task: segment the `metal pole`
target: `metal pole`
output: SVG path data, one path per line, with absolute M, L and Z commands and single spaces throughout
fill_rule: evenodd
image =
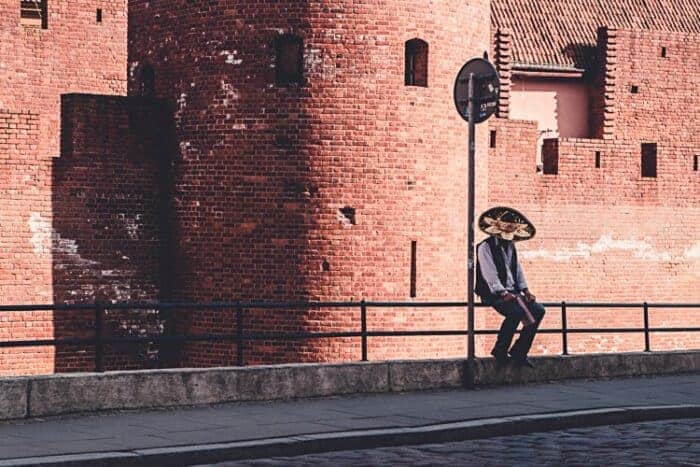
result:
M 473 363 L 475 356 L 474 321 L 474 277 L 475 273 L 474 250 L 474 242 L 475 192 L 475 117 L 476 113 L 475 96 L 475 78 L 472 72 L 469 76 L 468 97 L 469 132 L 468 151 L 468 215 L 467 219 L 468 233 L 468 359 L 470 363 Z
M 566 302 L 562 301 L 561 307 L 562 317 L 561 315 L 562 323 L 562 343 L 563 351 L 562 355 L 568 355 L 567 327 L 567 313 Z
M 644 322 L 645 344 L 645 352 L 650 352 L 650 346 L 649 323 L 649 316 L 648 303 L 644 301 L 643 307 L 644 305 Z
M 362 361 L 368 361 L 367 340 L 367 310 L 364 298 L 361 302 L 361 337 L 362 357 Z
M 237 332 L 237 362 L 238 366 L 244 366 L 244 323 L 243 308 L 239 303 L 236 306 Z
M 103 309 L 100 303 L 96 301 L 94 310 L 95 320 L 95 326 L 94 330 L 95 338 L 95 372 L 104 372 L 104 351 L 102 338 L 103 332 Z

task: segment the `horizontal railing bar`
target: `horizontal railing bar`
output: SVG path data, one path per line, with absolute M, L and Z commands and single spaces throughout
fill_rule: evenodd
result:
M 205 334 L 203 335 L 183 335 L 161 336 L 136 336 L 114 337 L 103 337 L 101 342 L 116 344 L 114 343 L 129 342 L 169 342 L 204 341 L 218 342 L 216 341 L 236 341 L 238 335 L 234 334 Z
M 118 344 L 119 343 L 149 342 L 170 341 L 180 342 L 189 341 L 228 341 L 237 339 L 235 334 L 218 334 L 216 335 L 189 335 L 159 336 L 135 336 L 113 337 L 104 337 L 100 340 L 104 343 Z M 38 346 L 82 345 L 95 345 L 98 340 L 94 338 L 74 339 L 49 339 L 25 341 L 0 341 L 0 348 Z
M 360 307 L 363 302 L 258 302 L 254 301 L 242 302 L 186 303 L 164 302 L 118 303 L 107 303 L 59 304 L 13 305 L 0 305 L 0 312 L 62 311 L 74 311 L 93 310 L 97 305 L 105 310 L 126 310 L 130 309 L 155 310 L 186 308 L 215 309 L 224 309 L 240 307 L 244 308 L 263 309 L 288 308 L 306 309 L 313 308 L 343 308 Z M 437 308 L 466 307 L 468 302 L 365 302 L 365 306 L 379 308 Z M 566 302 L 566 306 L 572 308 L 642 308 L 644 303 L 604 303 Z M 649 303 L 648 308 L 689 308 L 700 309 L 700 303 Z M 542 306 L 551 307 L 560 307 L 563 302 L 544 302 Z M 482 303 L 476 303 L 475 307 L 490 307 Z
M 446 330 L 424 331 L 368 331 L 367 335 L 371 337 L 380 337 L 395 336 L 399 337 L 416 336 L 437 336 L 460 335 L 468 335 L 468 331 L 464 330 Z
M 184 342 L 207 341 L 226 341 L 237 342 L 237 334 L 210 334 L 206 335 L 143 336 L 105 337 L 101 342 L 113 344 L 135 342 L 163 342 L 167 341 Z M 288 333 L 279 332 L 275 333 L 244 333 L 244 340 L 304 339 L 344 337 L 350 338 L 361 337 L 361 332 L 306 332 Z M 94 345 L 97 340 L 93 338 L 77 338 L 73 339 L 64 339 L 20 341 L 0 341 L 0 348 L 15 347 L 71 345 Z M 372 337 L 396 337 L 429 336 L 467 335 L 469 331 L 461 330 L 432 330 L 418 331 L 368 331 L 367 336 Z M 571 333 L 644 333 L 644 328 L 575 328 L 566 330 Z M 700 332 L 700 327 L 675 327 L 673 328 L 650 328 L 648 332 Z M 499 330 L 475 330 L 474 333 L 478 335 L 493 335 L 498 334 Z M 540 329 L 537 333 L 546 334 L 560 334 L 563 329 Z
M 643 333 L 645 328 L 575 328 L 573 329 L 567 328 L 567 333 Z M 700 332 L 700 328 L 694 327 L 690 327 L 686 328 L 649 328 L 649 332 Z M 537 334 L 559 334 L 564 330 L 560 329 L 539 329 Z M 499 330 L 474 330 L 475 334 L 498 334 Z
M 567 329 L 567 332 L 589 333 L 622 332 L 622 333 L 629 332 L 644 332 L 644 328 L 574 328 L 572 329 Z M 693 327 L 685 328 L 653 328 L 649 327 L 649 332 L 682 332 L 686 331 L 689 332 L 700 331 L 700 328 L 691 328 Z M 561 332 L 561 330 L 557 330 L 557 332 Z
M 446 308 L 451 307 L 464 307 L 468 306 L 468 302 L 365 302 L 367 307 L 390 308 L 402 307 L 406 308 L 427 307 L 425 308 L 442 307 Z M 480 303 L 475 303 L 475 306 L 480 307 L 487 306 Z
M 0 305 L 0 312 L 20 312 L 43 311 L 71 311 L 94 310 L 95 304 L 65 305 L 61 304 L 55 305 L 43 304 L 45 305 Z
M 280 339 L 303 339 L 322 338 L 345 337 L 361 337 L 361 332 L 357 331 L 358 332 L 324 332 L 310 333 L 306 332 L 286 333 L 259 333 L 253 332 L 244 334 L 244 340 L 257 340 Z
M 92 338 L 77 338 L 75 339 L 49 339 L 22 341 L 4 341 L 0 342 L 0 348 L 43 346 L 72 345 L 95 345 L 96 340 Z

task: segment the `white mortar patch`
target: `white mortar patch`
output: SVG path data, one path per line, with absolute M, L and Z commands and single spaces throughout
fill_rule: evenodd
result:
M 180 117 L 182 113 L 185 109 L 187 105 L 187 94 L 185 93 L 181 93 L 181 94 L 177 101 L 178 105 L 178 109 L 175 113 L 175 118 L 180 118 Z
M 137 69 L 139 65 L 139 61 L 135 61 L 131 63 L 129 73 L 130 73 L 130 77 L 134 78 L 135 76 L 136 69 Z
M 306 50 L 306 53 L 304 58 L 306 70 L 313 72 L 321 71 L 324 62 L 323 57 L 323 51 L 320 49 L 315 49 L 311 48 Z
M 61 235 L 52 228 L 50 222 L 38 213 L 32 213 L 29 218 L 28 223 L 29 229 L 32 234 L 30 241 L 33 247 L 35 254 L 39 255 L 44 254 L 60 253 L 64 254 L 77 264 L 86 265 L 95 265 L 100 263 L 82 258 L 78 251 L 78 245 L 76 240 L 62 238 Z
M 226 96 L 226 99 L 235 100 L 233 101 L 237 100 L 242 96 L 232 87 L 234 86 L 228 83 L 223 80 L 221 80 L 221 90 L 224 91 L 224 96 Z
M 140 221 L 140 214 L 135 216 L 124 216 L 123 223 L 128 236 L 131 240 L 135 240 L 139 239 Z
M 220 52 L 221 57 L 222 56 L 226 56 L 226 63 L 228 64 L 235 65 L 239 65 L 242 63 L 242 59 L 237 59 L 236 57 L 237 51 L 235 51 L 231 52 L 227 50 L 224 50 Z
M 675 258 L 670 252 L 656 250 L 648 240 L 629 239 L 617 240 L 608 235 L 603 235 L 594 243 L 590 244 L 582 242 L 578 243 L 575 248 L 565 248 L 554 250 L 540 249 L 527 251 L 523 251 L 520 256 L 526 259 L 549 259 L 555 261 L 568 261 L 575 257 L 588 258 L 595 254 L 602 254 L 614 251 L 629 251 L 634 257 L 652 261 L 670 261 Z M 698 255 L 700 255 L 700 243 L 698 246 Z
M 684 255 L 683 256 L 687 259 L 691 259 L 700 260 L 700 241 L 697 241 L 694 245 L 684 251 Z
M 28 225 L 33 237 L 29 238 L 34 250 L 34 253 L 38 255 L 51 252 L 51 228 L 50 223 L 46 220 L 38 213 L 32 213 L 29 218 Z

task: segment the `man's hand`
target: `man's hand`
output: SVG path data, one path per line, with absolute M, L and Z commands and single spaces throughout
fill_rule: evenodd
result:
M 524 294 L 525 300 L 528 302 L 532 302 L 536 301 L 536 297 L 528 290 L 527 290 L 523 292 Z
M 505 292 L 502 296 L 502 298 L 504 301 L 505 302 L 510 302 L 515 300 L 517 296 L 509 292 Z

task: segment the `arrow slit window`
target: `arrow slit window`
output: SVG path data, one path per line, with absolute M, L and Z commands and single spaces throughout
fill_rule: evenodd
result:
M 155 72 L 153 68 L 150 64 L 147 64 L 142 67 L 140 71 L 139 82 L 139 92 L 142 97 L 155 97 Z
M 20 0 L 20 25 L 32 27 L 39 27 L 46 30 L 48 27 L 47 0 Z
M 276 57 L 275 61 L 276 77 L 277 84 L 282 85 L 296 83 L 301 84 L 303 80 L 304 50 L 303 38 L 292 34 L 284 34 L 275 38 L 275 47 Z
M 405 44 L 405 86 L 413 86 L 428 87 L 428 43 L 418 38 L 407 41 Z
M 642 173 L 642 177 L 657 177 L 657 143 L 642 143 L 641 151 L 642 153 L 642 159 L 641 163 Z

